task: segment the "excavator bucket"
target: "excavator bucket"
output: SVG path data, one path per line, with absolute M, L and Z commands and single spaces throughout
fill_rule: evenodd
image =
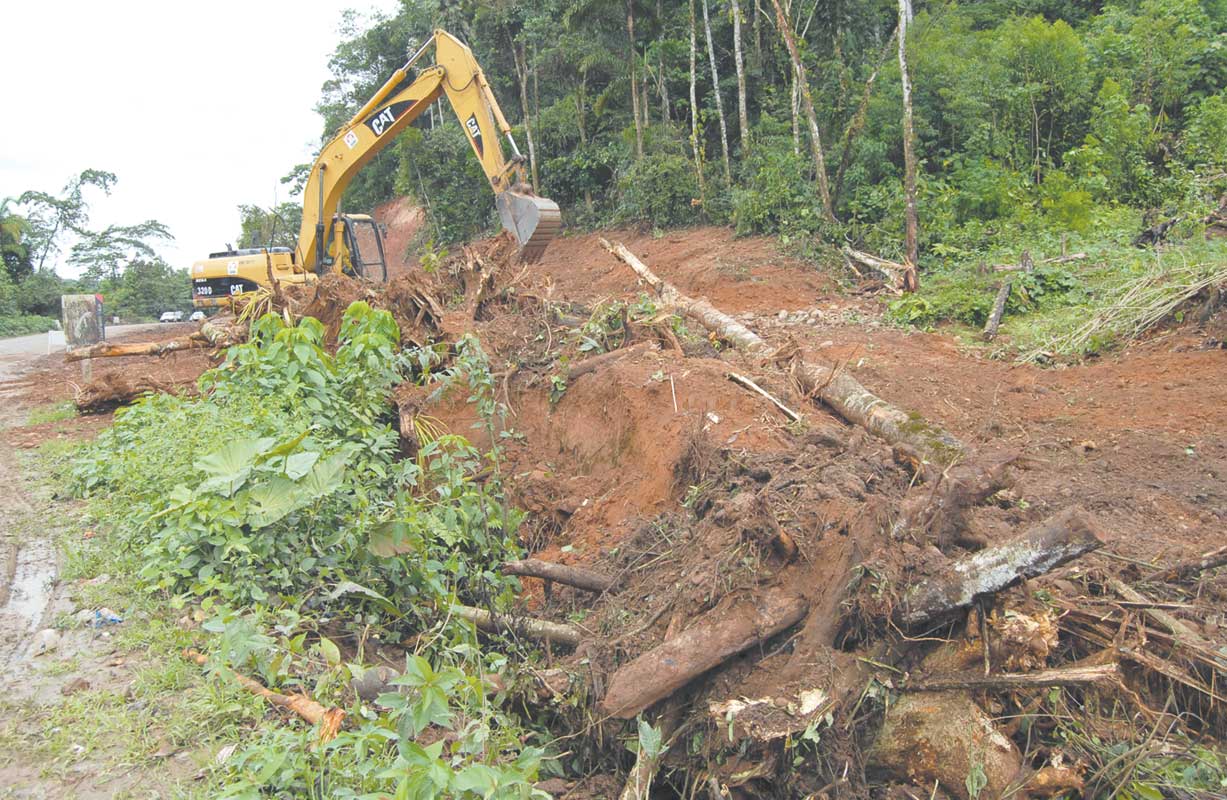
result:
M 534 262 L 539 259 L 548 245 L 557 235 L 561 227 L 561 215 L 558 205 L 551 200 L 529 194 L 508 190 L 496 195 L 496 204 L 503 226 L 514 235 L 520 246 L 520 257 L 527 262 Z

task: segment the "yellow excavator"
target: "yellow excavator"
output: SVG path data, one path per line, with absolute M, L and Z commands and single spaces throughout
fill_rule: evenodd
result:
M 522 259 L 536 261 L 562 225 L 558 205 L 535 195 L 525 179 L 525 162 L 481 68 L 465 44 L 443 30 L 437 30 L 391 77 L 323 149 L 312 166 L 303 194 L 303 216 L 296 247 L 229 249 L 192 264 L 193 304 L 197 307 L 228 305 L 232 299 L 269 285 L 271 278 L 289 283 L 310 283 L 329 271 L 386 281 L 387 268 L 380 228 L 369 215 L 337 213 L 341 197 L 354 174 L 445 93 L 491 185 L 502 224 L 518 240 Z M 433 43 L 437 63 L 421 69 L 411 82 L 410 70 Z M 513 156 L 506 160 L 498 136 L 506 135 Z

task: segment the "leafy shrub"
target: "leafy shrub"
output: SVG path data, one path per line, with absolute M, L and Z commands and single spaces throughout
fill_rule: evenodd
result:
M 631 164 L 618 183 L 619 203 L 617 215 L 620 220 L 645 223 L 664 228 L 693 224 L 698 220 L 698 207 L 699 192 L 693 164 L 681 155 L 663 153 L 645 156 Z
M 742 179 L 732 191 L 732 220 L 738 235 L 757 233 L 792 233 L 812 232 L 818 228 L 821 218 L 821 207 L 814 184 L 808 178 L 808 162 L 793 151 L 791 140 L 780 137 L 772 137 L 756 144 L 744 160 Z
M 411 367 L 445 388 L 467 388 L 480 416 L 492 426 L 500 413 L 488 364 L 475 339 L 461 339 L 449 369 L 431 372 L 439 357 L 430 349 L 398 354 L 399 329 L 390 315 L 358 301 L 345 312 L 335 356 L 323 349 L 323 325 L 309 317 L 292 326 L 273 314 L 257 320 L 247 343 L 230 349 L 225 364 L 201 377 L 201 397 L 151 396 L 117 414 L 116 424 L 78 457 L 72 475 L 77 491 L 92 497 L 97 515 L 112 520 L 109 553 L 135 556 L 145 586 L 185 595 L 215 614 L 203 627 L 217 636 L 213 660 L 255 674 L 270 686 L 314 684 L 310 693 L 322 702 L 347 703 L 349 682 L 364 673 L 361 663 L 348 663 L 333 638 L 424 634 L 393 686 L 330 743 L 318 745 L 318 731 L 273 726 L 232 759 L 226 796 L 373 796 L 530 797 L 543 754 L 502 703 L 489 703 L 487 673 L 506 670 L 506 655 L 481 650 L 472 627 L 446 612 L 458 601 L 507 611 L 519 585 L 497 567 L 521 553 L 513 538 L 520 516 L 506 507 L 497 475 L 480 483 L 474 479 L 487 460 L 462 437 L 437 433 L 423 437 L 417 459 L 398 460 L 397 437 L 391 426 L 390 390 Z
M 0 337 L 22 336 L 50 331 L 58 327 L 57 321 L 49 317 L 30 315 L 22 315 L 20 316 L 0 316 Z
M 420 461 L 396 462 L 397 436 L 389 424 L 388 392 L 400 379 L 397 326 L 389 314 L 356 302 L 345 314 L 335 357 L 322 349 L 323 325 L 310 317 L 291 327 L 273 314 L 256 321 L 249 343 L 230 349 L 225 365 L 201 376 L 202 398 L 152 396 L 123 411 L 76 468 L 75 479 L 82 493 L 108 493 L 121 504 L 121 537 L 140 552 L 145 567 L 141 575 L 151 586 L 239 603 L 282 605 L 322 584 L 358 584 L 385 598 L 443 603 L 455 592 L 474 602 L 502 595 L 510 584 L 484 565 L 512 556 L 515 517 L 504 511 L 500 496 L 467 477 L 479 469 L 480 457 L 464 439 L 449 436 L 428 444 Z M 399 537 L 382 547 L 378 543 L 389 525 Z

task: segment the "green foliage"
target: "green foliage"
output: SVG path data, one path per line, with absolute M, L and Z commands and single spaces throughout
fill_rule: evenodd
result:
M 259 735 L 228 766 L 233 777 L 224 796 L 357 796 L 381 791 L 403 797 L 529 797 L 542 756 L 513 718 L 489 697 L 493 689 L 479 675 L 506 669 L 506 657 L 480 650 L 472 628 L 446 612 L 457 601 L 507 610 L 519 584 L 497 568 L 520 553 L 513 534 L 521 516 L 506 507 L 497 478 L 474 479 L 489 460 L 497 467 L 497 450 L 485 458 L 461 437 L 444 433 L 424 441 L 416 460 L 399 460 L 389 391 L 412 368 L 442 391 L 461 389 L 493 433 L 501 414 L 488 364 L 475 338 L 461 339 L 449 368 L 435 371 L 439 354 L 431 349 L 398 354 L 399 329 L 390 315 L 358 301 L 345 312 L 335 355 L 323 348 L 323 325 L 309 317 L 292 326 L 273 314 L 255 321 L 248 343 L 229 349 L 225 364 L 201 377 L 200 397 L 151 396 L 120 412 L 114 425 L 72 460 L 72 484 L 114 528 L 106 539 L 113 556 L 132 557 L 145 588 L 170 592 L 214 614 L 204 629 L 216 635 L 214 663 L 253 672 L 272 687 L 313 682 L 311 694 L 325 702 L 340 701 L 348 680 L 362 674 L 361 656 L 339 643 L 366 637 L 373 628 L 400 637 L 421 632 L 424 646 L 408 657 L 402 677 L 331 743 L 315 747 L 316 732 L 273 727 Z
M 21 336 L 51 331 L 58 327 L 57 320 L 47 317 L 31 315 L 22 315 L 18 316 L 0 316 L 0 338 L 7 337 Z
M 1146 205 L 1156 200 L 1156 177 L 1150 161 L 1152 152 L 1158 143 L 1158 137 L 1153 128 L 1149 110 L 1145 105 L 1130 106 L 1125 89 L 1114 80 L 1107 79 L 1098 93 L 1086 142 L 1090 153 L 1086 162 L 1093 168 L 1102 172 L 1113 199 Z
M 302 203 L 282 202 L 275 208 L 265 209 L 255 205 L 241 204 L 238 208 L 240 216 L 240 232 L 235 246 L 242 247 L 287 247 L 293 249 L 296 245 L 302 218 Z
M 732 190 L 732 220 L 738 234 L 778 233 L 791 235 L 814 232 L 819 226 L 822 209 L 812 182 L 808 177 L 809 166 L 805 158 L 794 151 L 791 138 L 783 136 L 779 125 L 763 118 L 760 122 L 760 132 L 742 165 L 742 176 Z
M 1227 170 L 1227 89 L 1201 101 L 1191 113 L 1182 144 L 1182 148 L 1187 162 L 1190 167 L 1208 172 Z
M 699 191 L 693 164 L 681 155 L 661 153 L 645 157 L 633 163 L 618 182 L 619 205 L 616 213 L 619 220 L 642 223 L 661 228 L 692 224 L 698 221 Z
M 454 119 L 448 119 L 447 123 L 432 130 L 412 128 L 403 135 L 397 145 L 398 166 L 395 181 L 396 191 L 400 194 L 413 196 L 424 207 L 436 241 L 445 244 L 471 239 L 493 227 L 495 218 L 494 206 L 489 197 L 489 184 L 465 136 Z

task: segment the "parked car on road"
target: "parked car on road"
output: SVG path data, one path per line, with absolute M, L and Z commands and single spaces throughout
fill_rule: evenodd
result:
M 205 319 L 205 313 L 201 310 L 195 310 L 189 317 L 189 321 L 194 322 L 201 321 Z
M 181 322 L 183 319 L 183 311 L 164 311 L 160 317 L 160 322 L 167 323 Z

